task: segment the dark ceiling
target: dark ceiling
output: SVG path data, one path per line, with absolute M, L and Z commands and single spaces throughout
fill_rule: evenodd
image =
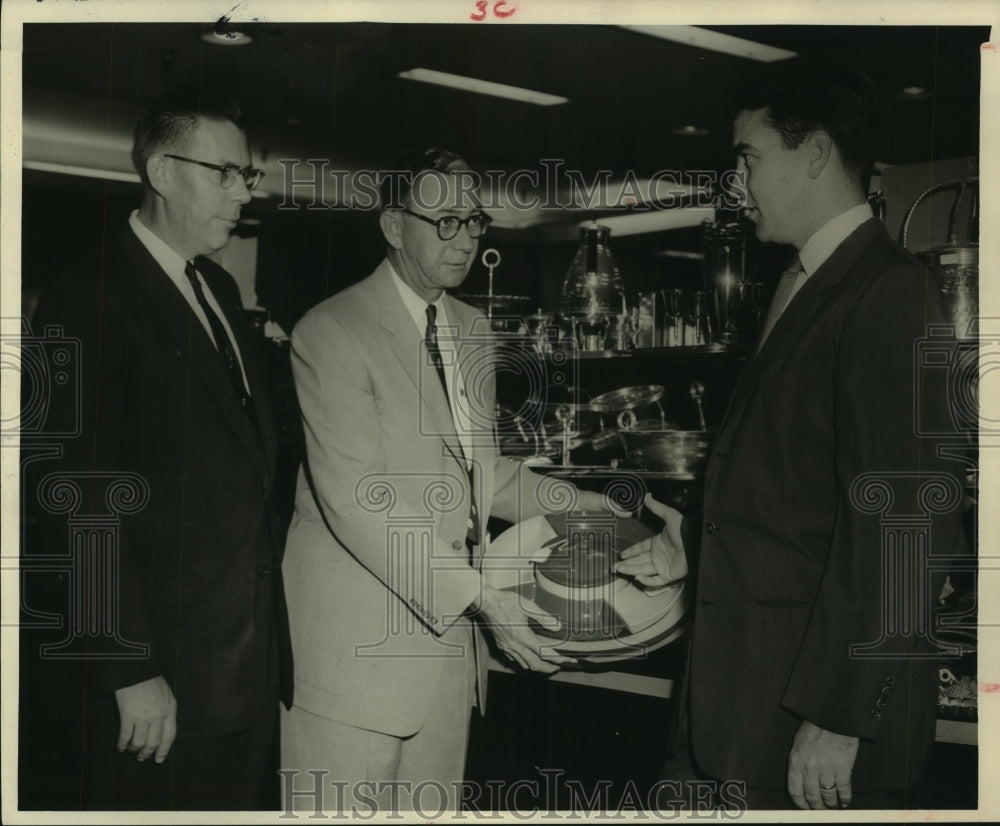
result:
M 730 162 L 728 97 L 767 64 L 665 41 L 614 26 L 560 25 L 514 26 L 336 23 L 259 24 L 246 27 L 254 42 L 244 46 L 215 46 L 201 40 L 206 24 L 29 24 L 24 27 L 24 78 L 26 106 L 34 89 L 49 89 L 88 96 L 104 104 L 137 107 L 175 85 L 201 84 L 235 96 L 248 114 L 251 137 L 255 123 L 267 133 L 283 132 L 289 145 L 336 159 L 337 155 L 378 168 L 405 146 L 428 143 L 456 146 L 480 166 L 537 167 L 540 158 L 563 158 L 568 168 L 649 174 L 662 169 L 720 169 Z M 978 153 L 979 45 L 989 39 L 988 27 L 740 26 L 716 30 L 795 51 L 808 58 L 854 65 L 868 73 L 883 98 L 889 128 L 882 160 L 895 165 Z M 397 79 L 397 72 L 420 66 L 568 96 L 570 103 L 544 108 Z M 902 86 L 923 86 L 933 94 L 922 100 L 900 100 L 894 95 Z M 709 129 L 708 136 L 677 136 L 670 129 L 688 123 Z
M 60 163 L 127 170 L 130 133 L 140 107 L 176 85 L 198 85 L 234 96 L 245 110 L 255 162 L 271 167 L 264 184 L 281 188 L 277 157 L 330 159 L 332 169 L 383 169 L 401 149 L 420 144 L 453 146 L 480 169 L 538 168 L 542 158 L 557 158 L 589 179 L 600 169 L 641 177 L 662 170 L 725 170 L 731 166 L 729 97 L 768 64 L 670 42 L 614 26 L 497 26 L 353 23 L 262 24 L 246 27 L 253 42 L 240 47 L 211 45 L 202 39 L 212 24 L 25 24 L 23 66 L 26 156 L 29 119 L 44 120 Z M 857 66 L 870 75 L 882 97 L 889 131 L 881 161 L 898 165 L 978 154 L 980 44 L 990 39 L 988 27 L 861 27 L 755 26 L 714 28 L 725 33 L 788 49 L 808 58 Z M 371 271 L 382 255 L 382 239 L 372 215 L 337 211 L 282 210 L 274 197 L 255 199 L 244 212 L 261 235 L 259 271 L 267 271 L 272 287 L 258 283 L 260 298 L 288 328 L 313 303 Z M 23 177 L 23 278 L 35 285 L 135 206 L 135 185 L 28 170 Z M 491 244 L 503 248 L 502 291 L 536 296 L 545 307 L 557 300 L 560 284 L 575 246 L 573 222 L 594 216 L 571 213 L 555 217 L 570 233 L 556 243 L 540 229 L 491 228 Z M 664 250 L 700 250 L 700 226 L 614 238 L 615 257 L 633 290 L 664 282 L 687 288 L 701 282 L 700 261 L 661 257 Z M 570 102 L 545 108 L 398 79 L 397 73 L 419 66 L 566 96 Z M 77 211 L 64 244 L 51 245 L 51 204 L 68 204 Z M 486 292 L 487 272 L 477 261 L 465 285 L 472 292 Z M 916 85 L 932 92 L 925 99 L 904 101 L 895 96 L 901 87 Z M 708 135 L 678 136 L 670 130 L 688 124 L 705 128 Z

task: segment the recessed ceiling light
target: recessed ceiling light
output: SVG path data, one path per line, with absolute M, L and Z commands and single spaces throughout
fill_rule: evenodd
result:
M 398 73 L 398 77 L 462 90 L 480 94 L 496 96 L 544 106 L 556 105 L 568 102 L 567 98 L 537 91 L 454 74 L 422 68 L 416 68 Z
M 252 38 L 248 34 L 232 29 L 225 28 L 211 31 L 207 31 L 202 34 L 202 40 L 207 43 L 214 45 L 227 45 L 231 46 L 246 45 L 252 42 Z
M 925 87 L 917 85 L 911 85 L 899 88 L 895 93 L 895 98 L 906 100 L 922 100 L 931 97 L 931 92 Z
M 670 131 L 675 135 L 688 136 L 705 136 L 709 134 L 709 129 L 691 124 L 686 124 L 675 127 Z
M 667 40 L 762 62 L 772 62 L 797 56 L 797 53 L 771 46 L 698 27 L 692 26 L 627 25 L 620 27 L 633 31 Z

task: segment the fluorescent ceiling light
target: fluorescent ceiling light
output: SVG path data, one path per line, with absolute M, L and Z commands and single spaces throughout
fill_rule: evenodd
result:
M 597 223 L 610 229 L 613 235 L 619 236 L 657 232 L 666 230 L 698 226 L 706 219 L 715 221 L 715 209 L 701 207 L 675 209 L 633 213 L 619 216 L 603 216 L 597 219 Z M 593 221 L 586 221 L 576 224 L 578 228 L 589 226 Z
M 416 68 L 398 73 L 398 77 L 449 87 L 481 94 L 496 96 L 544 106 L 556 105 L 568 102 L 567 98 L 527 89 L 459 75 L 422 68 Z
M 596 223 L 611 230 L 612 238 L 624 236 L 700 226 L 705 219 L 715 221 L 716 213 L 713 208 L 701 207 L 690 207 L 673 209 L 630 213 L 625 215 L 602 216 L 574 223 L 565 223 L 541 228 L 542 239 L 547 242 L 566 242 L 579 239 L 579 229 Z
M 101 169 L 68 164 L 39 161 L 26 160 L 21 163 L 23 168 L 35 171 L 114 181 L 118 181 L 139 184 L 141 178 L 134 172 L 128 172 L 106 169 Z M 261 198 L 270 197 L 268 192 L 257 189 L 250 193 L 252 197 Z
M 797 53 L 748 40 L 692 26 L 627 25 L 622 28 L 674 42 L 693 46 L 708 50 L 751 59 L 763 62 L 773 62 L 797 56 Z
M 137 173 L 111 170 L 96 169 L 59 163 L 25 160 L 22 164 L 23 168 L 31 170 L 107 180 L 139 183 L 140 179 Z
M 626 181 L 609 182 L 602 188 L 589 193 L 577 190 L 573 191 L 575 203 L 570 208 L 580 210 L 618 209 L 658 201 L 661 207 L 665 205 L 672 205 L 684 197 L 693 197 L 700 192 L 709 193 L 707 188 L 699 188 L 689 184 L 666 179 L 637 179 L 633 177 Z

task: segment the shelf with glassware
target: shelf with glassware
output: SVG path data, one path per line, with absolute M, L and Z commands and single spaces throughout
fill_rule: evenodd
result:
M 488 294 L 463 297 L 482 308 L 497 339 L 498 438 L 503 452 L 548 460 L 538 471 L 591 478 L 608 469 L 626 471 L 647 479 L 692 482 L 700 475 L 713 426 L 719 421 L 763 314 L 763 287 L 746 280 L 746 225 L 706 222 L 702 226 L 703 289 L 662 289 L 626 294 L 624 281 L 609 247 L 609 229 L 595 223 L 580 228 L 580 242 L 565 276 L 557 310 L 518 314 L 529 298 L 493 293 L 493 270 L 501 261 L 497 250 L 485 250 L 482 261 L 490 270 Z
M 701 471 L 711 433 L 721 416 L 746 354 L 731 349 L 710 354 L 704 351 L 665 355 L 668 351 L 649 350 L 598 359 L 580 358 L 561 350 L 543 354 L 506 342 L 499 350 L 497 430 L 501 450 L 506 454 L 548 459 L 551 464 L 536 467 L 542 473 L 597 477 L 598 471 L 612 469 L 651 479 L 693 481 Z

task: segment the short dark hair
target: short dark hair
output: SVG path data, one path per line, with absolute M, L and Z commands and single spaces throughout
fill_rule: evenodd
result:
M 144 187 L 150 186 L 145 166 L 150 156 L 167 147 L 183 149 L 195 127 L 199 117 L 219 121 L 228 121 L 242 129 L 242 112 L 234 101 L 218 97 L 199 89 L 181 88 L 170 92 L 144 110 L 136 124 L 132 152 L 133 165 L 139 175 Z
M 861 71 L 845 67 L 830 68 L 793 60 L 784 63 L 738 94 L 732 107 L 736 111 L 767 110 L 768 123 L 782 136 L 784 145 L 790 149 L 797 148 L 808 134 L 818 129 L 826 131 L 837 145 L 845 170 L 864 188 L 877 153 L 881 148 L 882 115 L 878 97 L 869 78 Z
M 403 208 L 411 192 L 413 182 L 420 173 L 427 172 L 451 173 L 462 172 L 475 174 L 471 167 L 461 155 L 451 150 L 437 147 L 410 148 L 395 159 L 388 169 L 381 173 L 380 194 L 380 206 L 382 210 Z

